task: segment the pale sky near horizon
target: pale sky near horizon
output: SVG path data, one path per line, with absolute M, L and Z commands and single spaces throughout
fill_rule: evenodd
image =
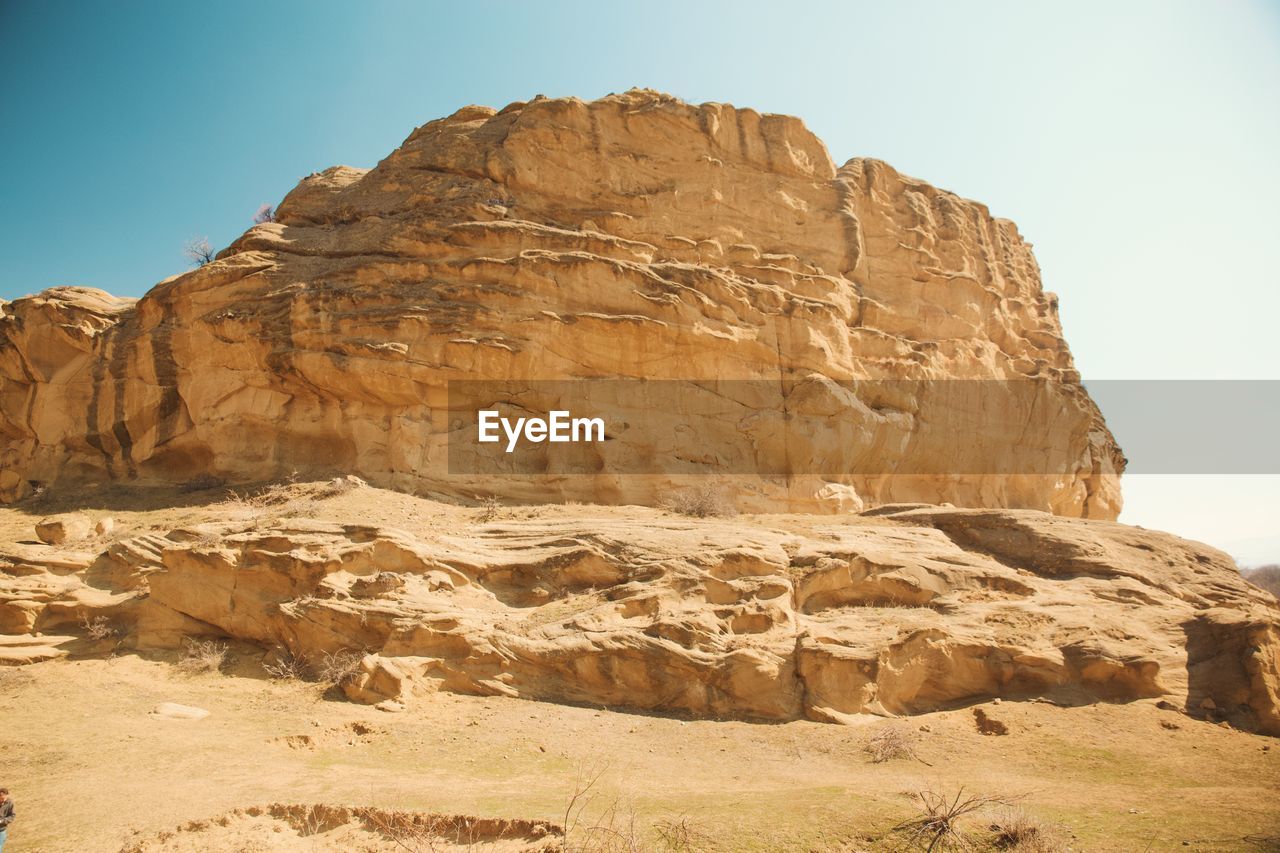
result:
M 339 163 L 370 167 L 421 124 L 471 102 L 499 106 L 540 93 L 590 98 L 636 86 L 800 116 L 825 142 L 837 163 L 854 156 L 876 156 L 911 174 L 989 205 L 994 214 L 1012 218 L 1035 247 L 1047 289 L 1059 293 L 1066 337 L 1086 379 L 1280 379 L 1275 323 L 1280 311 L 1280 204 L 1280 2 L 1081 2 L 1065 6 L 1008 2 L 627 3 L 364 3 L 232 0 L 209 8 L 156 2 L 89 3 L 0 1 L 0 149 L 5 170 L 0 208 L 0 298 L 9 299 L 59 284 L 84 284 L 135 296 L 186 266 L 180 250 L 190 237 L 206 235 L 219 248 L 244 231 L 259 204 L 278 201 L 303 175 Z M 1126 478 L 1126 521 L 1171 531 L 1220 546 L 1246 563 L 1280 562 L 1280 477 L 1143 476 Z

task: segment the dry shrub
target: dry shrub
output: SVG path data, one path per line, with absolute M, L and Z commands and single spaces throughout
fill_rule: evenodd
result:
M 177 665 L 179 670 L 185 674 L 191 675 L 219 671 L 225 663 L 228 650 L 227 644 L 212 640 L 199 640 L 187 637 L 184 641 L 185 648 L 183 655 Z
M 396 844 L 397 848 L 414 853 L 430 853 L 451 846 L 448 836 L 448 827 L 438 817 L 431 815 L 415 815 L 396 813 L 386 815 L 371 814 L 368 819 L 369 825 Z
M 714 849 L 714 839 L 687 816 L 658 821 L 647 828 L 641 825 L 634 808 L 617 797 L 606 798 L 599 786 L 607 766 L 579 766 L 572 792 L 566 802 L 563 814 L 563 845 L 558 849 L 566 853 L 637 853 L 662 850 L 666 853 L 690 853 Z
M 952 795 L 926 788 L 916 794 L 920 814 L 896 825 L 893 830 L 903 835 L 907 848 L 927 851 L 950 850 L 968 850 L 974 848 L 962 828 L 963 821 L 991 805 L 1010 805 L 1015 798 L 973 795 L 966 795 L 963 785 Z
M 494 821 L 469 816 L 428 814 L 366 808 L 355 810 L 364 824 L 395 844 L 395 849 L 413 853 L 434 853 L 438 851 L 448 851 L 489 849 L 493 846 L 510 849 L 502 842 L 506 837 L 502 828 L 498 827 L 495 832 Z M 535 849 L 550 851 L 564 849 L 549 840 Z M 558 827 L 548 825 L 541 828 L 551 836 L 558 834 Z
M 296 681 L 305 680 L 308 676 L 310 668 L 305 656 L 297 655 L 286 649 L 278 649 L 274 661 L 269 662 L 263 661 L 263 668 L 270 677 L 275 680 Z
M 284 505 L 290 502 L 295 497 L 290 483 L 275 483 L 253 491 L 247 491 L 242 493 L 231 490 L 227 490 L 227 496 L 224 502 L 238 508 L 255 510 Z
M 863 752 L 867 754 L 873 763 L 882 763 L 897 759 L 918 759 L 915 749 L 918 737 L 915 733 L 898 726 L 890 725 L 880 729 L 863 745 Z
M 193 266 L 202 267 L 212 262 L 215 258 L 216 252 L 210 244 L 207 238 L 194 238 L 184 246 L 183 253 L 191 262 Z
M 626 807 L 616 798 L 606 802 L 599 808 L 593 808 L 601 798 L 599 783 L 607 767 L 591 768 L 579 767 L 573 791 L 566 802 L 563 818 L 564 836 L 563 853 L 638 853 L 644 849 L 634 810 Z M 595 815 L 588 819 L 588 809 Z
M 736 509 L 727 491 L 723 487 L 712 484 L 698 484 L 700 485 L 678 491 L 660 501 L 660 507 L 668 512 L 698 518 L 731 516 L 736 515 Z
M 491 495 L 481 499 L 480 505 L 480 518 L 481 522 L 486 523 L 493 521 L 497 516 L 501 508 L 501 503 L 496 496 Z
M 691 853 L 710 849 L 713 842 L 712 836 L 703 830 L 687 816 L 681 816 L 678 820 L 659 820 L 654 826 L 654 833 L 661 845 L 661 849 L 667 853 Z
M 357 675 L 360 670 L 363 655 L 353 651 L 344 649 L 333 653 L 324 653 L 316 668 L 316 673 L 319 680 L 325 683 L 341 686 Z
M 995 835 L 993 842 L 998 849 L 1020 853 L 1062 853 L 1067 847 L 1061 828 L 1056 825 L 1042 821 L 1022 809 L 1009 809 L 996 817 L 990 828 Z
M 81 625 L 90 640 L 99 641 L 118 636 L 120 632 L 112 626 L 106 616 L 99 616 L 92 619 L 86 614 L 81 617 Z

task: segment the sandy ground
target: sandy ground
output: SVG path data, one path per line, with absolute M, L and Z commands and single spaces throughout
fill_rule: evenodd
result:
M 170 663 L 124 655 L 110 660 L 60 660 L 0 672 L 0 710 L 5 742 L 3 780 L 12 789 L 20 812 L 7 851 L 118 851 L 126 841 L 258 803 L 344 804 L 560 822 L 580 769 L 603 769 L 596 809 L 617 800 L 645 826 L 684 818 L 702 834 L 701 848 L 724 850 L 880 850 L 886 830 L 915 811 L 908 793 L 921 787 L 1023 796 L 1022 808 L 1063 827 L 1074 850 L 1188 849 L 1207 850 L 1257 849 L 1245 837 L 1280 836 L 1280 742 L 1181 717 L 1147 703 L 1069 708 L 1010 702 L 980 706 L 1011 729 L 1007 736 L 981 736 L 970 707 L 910 719 L 921 759 L 872 764 L 861 748 L 883 721 L 847 727 L 805 722 L 768 725 L 729 721 L 694 721 L 503 699 L 434 694 L 399 714 L 334 700 L 314 685 L 259 679 L 248 647 L 234 651 L 230 674 L 181 675 Z M 159 719 L 148 713 L 160 702 L 177 702 L 211 711 L 203 721 Z M 237 849 L 212 837 L 206 849 Z

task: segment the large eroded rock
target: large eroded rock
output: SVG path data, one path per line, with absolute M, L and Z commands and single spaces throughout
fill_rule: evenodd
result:
M 363 655 L 359 673 L 344 685 L 349 697 L 372 703 L 438 690 L 747 718 L 840 720 L 853 714 L 909 715 L 993 697 L 1079 702 L 1167 697 L 1193 713 L 1280 735 L 1280 602 L 1242 580 L 1226 555 L 1194 542 L 1109 522 L 1066 519 L 1035 511 L 967 510 L 934 507 L 836 521 L 815 515 L 693 520 L 635 507 L 609 514 L 563 509 L 556 518 L 494 521 L 421 536 L 386 527 L 291 518 L 214 523 L 118 543 L 99 556 L 82 555 L 77 572 L 39 568 L 67 565 L 16 552 L 6 558 L 27 573 L 0 575 L 0 625 L 17 634 L 74 627 L 106 613 L 126 647 L 181 648 L 186 636 L 222 636 L 254 642 L 266 653 L 318 663 L 338 653 Z
M 0 500 L 14 500 L 37 485 L 115 479 L 172 483 L 216 476 L 234 482 L 353 472 L 382 487 L 457 495 L 491 494 L 535 502 L 562 499 L 653 505 L 684 474 L 771 472 L 734 488 L 742 509 L 820 510 L 911 500 L 1040 509 L 1067 516 L 1116 517 L 1122 456 L 1080 384 L 1058 322 L 1056 297 L 1042 289 L 1036 261 L 1012 222 L 871 159 L 835 166 L 821 142 L 796 119 L 717 104 L 690 105 L 655 92 L 634 91 L 593 101 L 542 98 L 496 110 L 472 106 L 420 128 L 373 170 L 338 167 L 305 178 L 278 207 L 277 221 L 254 226 L 208 266 L 163 281 L 137 302 L 85 288 L 58 288 L 0 305 Z M 456 422 L 445 390 L 452 379 L 559 380 L 578 378 L 752 380 L 758 385 L 712 386 L 665 414 L 684 438 L 667 447 L 649 430 L 622 430 L 587 460 L 588 476 L 559 476 L 549 461 L 522 477 L 447 475 L 446 437 Z M 987 379 L 987 396 L 893 394 L 869 401 L 831 384 L 856 379 Z M 989 390 L 1006 381 L 1038 381 L 1046 391 L 1025 408 Z M 652 476 L 617 477 L 625 462 L 653 457 Z M 920 476 L 889 476 L 909 464 Z

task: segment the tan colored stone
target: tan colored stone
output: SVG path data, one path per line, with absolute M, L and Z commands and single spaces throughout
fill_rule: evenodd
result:
M 88 518 L 79 514 L 69 514 L 56 517 L 42 519 L 35 526 L 35 532 L 39 539 L 47 544 L 58 545 L 83 539 L 87 537 L 92 529 L 92 524 Z
M 414 532 L 356 522 L 247 517 L 121 540 L 69 567 L 28 562 L 26 574 L 0 573 L 0 629 L 25 636 L 53 630 L 77 633 L 104 616 L 120 649 L 182 649 L 185 637 L 218 634 L 316 664 L 338 652 L 363 654 L 357 673 L 339 683 L 349 698 L 371 704 L 392 700 L 412 709 L 415 695 L 437 690 L 725 717 L 849 722 L 861 715 L 917 714 L 973 701 L 1043 698 L 1061 703 L 1161 699 L 1188 711 L 1211 706 L 1237 726 L 1280 733 L 1280 602 L 1243 580 L 1226 555 L 1191 541 L 1114 523 L 1064 518 L 1036 511 L 980 510 L 905 505 L 876 516 L 779 515 L 692 519 L 640 507 L 504 511 L 489 522 L 448 523 Z M 369 488 L 345 495 L 358 518 L 411 508 L 414 515 L 457 513 L 457 509 Z M 323 488 L 297 486 L 299 496 Z
M 254 226 L 208 265 L 161 282 L 137 302 L 85 288 L 58 288 L 0 305 L 0 500 L 20 498 L 36 483 L 60 486 L 105 480 L 174 484 L 215 477 L 234 482 L 357 474 L 376 486 L 465 497 L 490 494 L 516 503 L 573 500 L 656 505 L 688 475 L 731 473 L 735 458 L 784 473 L 736 480 L 733 497 L 742 511 L 844 512 L 897 500 L 1040 509 L 1067 516 L 1116 517 L 1123 458 L 1080 383 L 1058 321 L 1056 296 L 1043 290 L 1034 256 L 1012 222 L 992 217 L 987 208 L 863 158 L 836 167 L 820 141 L 797 119 L 637 90 L 592 101 L 540 98 L 499 111 L 473 106 L 421 127 L 371 171 L 337 166 L 305 179 L 279 205 L 275 221 Z M 757 380 L 780 395 L 753 418 L 723 414 L 762 405 L 751 390 L 711 390 L 667 413 L 673 426 L 691 429 L 708 458 L 683 461 L 652 434 L 625 431 L 598 453 L 595 474 L 567 477 L 535 470 L 529 477 L 452 476 L 447 472 L 448 382 L 486 377 L 512 380 L 595 378 Z M 838 389 L 844 379 L 945 379 L 1042 380 L 1052 404 L 1028 410 L 987 398 L 981 441 L 974 441 L 970 400 L 956 393 L 867 402 Z M 916 464 L 925 475 L 843 474 L 865 461 Z M 989 471 L 993 456 L 1008 456 L 1008 475 L 939 476 L 927 472 Z M 616 476 L 621 462 L 655 458 L 653 476 Z M 1060 451 L 1052 476 L 1032 475 L 1047 446 Z
M 32 635 L 19 634 L 10 636 L 0 636 L 0 667 L 26 665 L 64 657 L 69 653 L 64 646 L 76 639 L 70 636 L 44 636 L 37 633 Z

